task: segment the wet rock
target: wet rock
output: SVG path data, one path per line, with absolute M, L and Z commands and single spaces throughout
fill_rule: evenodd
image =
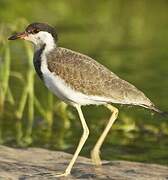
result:
M 123 161 L 112 161 L 110 162 L 104 161 L 102 167 L 94 167 L 91 162 L 88 158 L 79 157 L 72 171 L 71 175 L 65 178 L 57 178 L 53 175 L 64 171 L 68 163 L 72 157 L 70 154 L 58 151 L 52 151 L 39 148 L 17 149 L 11 148 L 4 146 L 0 146 L 0 180 L 50 180 L 61 179 L 72 180 L 76 179 L 103 180 L 107 179 L 116 180 L 168 180 L 168 167 L 159 165 L 133 162 Z

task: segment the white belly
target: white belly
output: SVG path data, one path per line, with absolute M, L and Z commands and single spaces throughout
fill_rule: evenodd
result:
M 95 104 L 99 105 L 100 104 L 104 104 L 107 102 L 109 102 L 109 99 L 107 98 L 96 96 L 89 96 L 84 94 L 80 92 L 78 92 L 74 90 L 65 83 L 64 80 L 63 80 L 54 73 L 49 72 L 45 74 L 43 74 L 43 76 L 45 84 L 48 88 L 49 89 L 59 98 L 67 103 L 74 105 L 74 104 L 85 105 L 91 104 Z
M 67 103 L 71 104 L 72 105 L 78 104 L 81 105 L 95 104 L 99 105 L 100 104 L 104 104 L 108 102 L 110 102 L 112 101 L 108 98 L 97 96 L 92 96 L 84 94 L 80 92 L 75 91 L 75 90 L 67 85 L 63 79 L 62 79 L 54 73 L 49 71 L 47 64 L 45 53 L 45 50 L 42 55 L 41 70 L 45 84 L 56 96 Z

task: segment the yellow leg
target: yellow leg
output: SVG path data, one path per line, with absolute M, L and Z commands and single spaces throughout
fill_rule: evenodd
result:
M 83 133 L 80 140 L 77 148 L 73 156 L 73 157 L 70 162 L 68 166 L 63 174 L 57 175 L 57 177 L 64 176 L 65 176 L 69 175 L 74 164 L 84 144 L 87 139 L 89 134 L 89 130 L 85 120 L 80 106 L 78 105 L 76 105 L 76 108 L 78 112 L 79 116 L 83 129 Z
M 108 123 L 103 132 L 99 138 L 96 144 L 91 152 L 91 156 L 92 162 L 96 165 L 101 165 L 101 161 L 99 153 L 100 153 L 100 149 L 105 139 L 105 137 L 106 137 L 114 122 L 117 118 L 118 114 L 118 109 L 109 104 L 106 104 L 108 105 L 104 105 L 111 111 L 112 111 L 112 114 L 108 122 Z

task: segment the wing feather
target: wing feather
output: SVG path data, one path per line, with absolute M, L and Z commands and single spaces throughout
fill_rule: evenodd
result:
M 49 70 L 62 78 L 69 86 L 75 90 L 87 95 L 99 96 L 108 98 L 113 100 L 118 103 L 125 104 L 138 104 L 136 105 L 144 104 L 151 105 L 151 101 L 140 91 L 136 87 L 124 80 L 120 79 L 117 75 L 113 73 L 108 69 L 93 59 L 85 55 L 75 52 L 71 50 L 59 47 L 57 48 L 47 56 Z

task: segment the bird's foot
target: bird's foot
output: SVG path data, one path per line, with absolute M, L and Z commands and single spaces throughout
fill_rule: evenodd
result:
M 53 176 L 58 177 L 65 177 L 69 175 L 70 175 L 70 173 L 65 171 L 64 173 L 59 173 Z
M 64 177 L 68 176 L 70 173 L 65 173 L 67 172 L 61 173 L 62 172 L 58 173 L 54 174 L 56 173 L 45 172 L 47 173 L 39 173 L 35 175 L 37 175 L 49 177 L 51 178 Z
M 94 165 L 99 166 L 102 164 L 100 157 L 99 153 L 100 155 L 100 151 L 99 151 L 95 149 L 94 148 L 91 152 L 91 158 Z

